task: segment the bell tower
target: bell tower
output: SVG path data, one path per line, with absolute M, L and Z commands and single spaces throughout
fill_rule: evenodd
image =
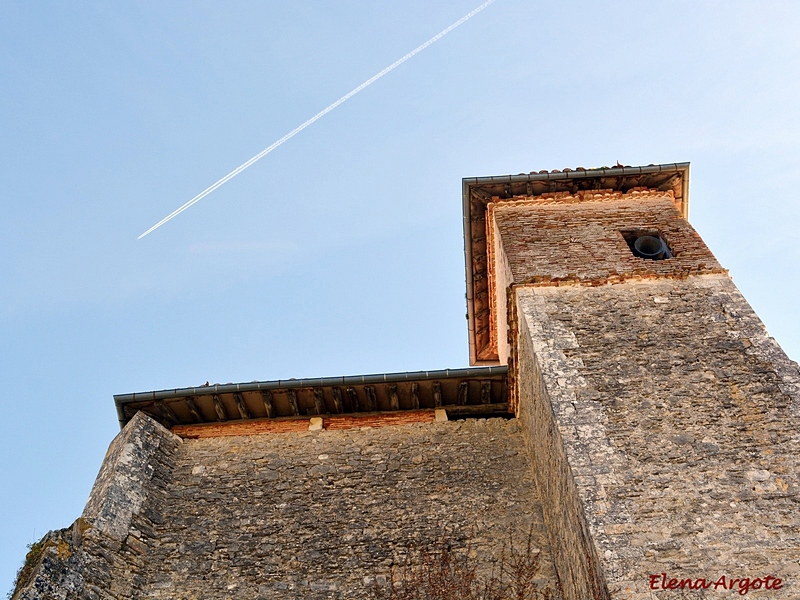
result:
M 525 432 L 564 598 L 646 598 L 692 590 L 769 590 L 771 599 L 799 596 L 800 517 L 797 508 L 800 486 L 800 381 L 797 364 L 788 360 L 688 220 L 689 163 L 648 166 L 569 170 L 463 180 L 470 358 L 474 365 L 508 364 L 509 401 Z

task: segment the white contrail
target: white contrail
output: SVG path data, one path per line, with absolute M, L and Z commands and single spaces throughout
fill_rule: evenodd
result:
M 141 239 L 178 215 L 208 195 L 234 177 L 277 148 L 301 131 L 406 61 L 443 37 L 494 2 L 496 0 L 488 0 L 448 27 L 384 69 L 303 123 L 257 154 L 222 178 L 207 188 L 140 235 L 137 239 Z

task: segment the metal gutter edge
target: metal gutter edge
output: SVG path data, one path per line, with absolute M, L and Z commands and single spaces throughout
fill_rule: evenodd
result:
M 472 261 L 471 219 L 470 202 L 470 186 L 466 178 L 462 180 L 462 214 L 465 260 L 467 313 L 468 329 L 469 361 L 471 365 L 477 364 L 477 354 L 475 337 Z
M 115 406 L 121 431 L 127 423 L 126 417 L 125 419 L 124 411 L 121 404 L 115 400 Z
M 201 395 L 281 389 L 356 385 L 374 383 L 385 383 L 434 379 L 507 375 L 507 366 L 493 366 L 491 367 L 472 367 L 460 369 L 448 369 L 432 371 L 407 372 L 334 377 L 262 381 L 246 383 L 216 385 L 114 395 L 114 399 L 120 418 L 122 418 L 122 405 L 130 403 Z

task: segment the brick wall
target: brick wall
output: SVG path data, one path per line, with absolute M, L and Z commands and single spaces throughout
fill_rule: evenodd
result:
M 194 439 L 225 436 L 241 436 L 268 433 L 278 433 L 301 432 L 309 430 L 310 422 L 309 418 L 278 418 L 276 419 L 257 419 L 220 423 L 193 425 L 177 425 L 172 428 L 173 433 L 183 438 Z M 322 428 L 327 430 L 346 429 L 366 427 L 381 427 L 419 423 L 433 422 L 435 418 L 435 410 L 426 410 L 422 411 L 411 411 L 318 417 Z
M 538 283 L 583 283 L 598 285 L 634 278 L 665 277 L 679 278 L 698 273 L 724 272 L 708 248 L 688 222 L 680 217 L 670 193 L 643 190 L 630 192 L 582 193 L 575 196 L 560 194 L 489 204 L 487 228 L 496 227 L 513 276 L 513 284 Z M 644 260 L 633 255 L 620 232 L 632 229 L 651 229 L 659 231 L 675 254 L 673 259 L 662 261 Z

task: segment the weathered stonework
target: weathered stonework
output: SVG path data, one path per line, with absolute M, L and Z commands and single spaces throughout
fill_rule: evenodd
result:
M 148 551 L 157 543 L 156 526 L 164 520 L 160 509 L 164 506 L 167 482 L 172 478 L 172 461 L 182 444 L 180 439 L 150 418 L 140 412 L 111 443 L 82 517 L 70 528 L 50 533 L 41 541 L 43 549 L 26 582 L 20 582 L 13 600 L 120 600 L 142 597 L 142 572 L 147 562 Z
M 583 504 L 571 468 L 571 455 L 565 447 L 561 426 L 553 414 L 561 401 L 568 404 L 575 398 L 565 387 L 567 377 L 580 378 L 570 362 L 563 354 L 564 347 L 574 344 L 574 337 L 566 331 L 554 331 L 550 323 L 531 322 L 524 316 L 519 319 L 515 367 L 515 377 L 517 392 L 516 410 L 522 425 L 530 455 L 534 457 L 533 468 L 542 503 L 545 520 L 550 536 L 555 565 L 565 598 L 570 600 L 610 598 L 594 542 L 585 517 Z
M 148 528 L 162 520 L 157 508 L 163 504 L 167 482 L 171 479 L 172 459 L 181 446 L 181 439 L 140 412 L 111 444 L 86 505 L 82 517 L 110 538 L 122 543 L 137 535 L 134 521 L 137 517 L 149 520 Z
M 538 436 L 531 442 L 557 564 L 567 598 L 605 597 L 605 592 L 589 596 L 577 586 L 594 578 L 583 566 L 598 560 L 613 598 L 673 598 L 677 591 L 651 591 L 648 576 L 665 572 L 676 578 L 762 577 L 772 575 L 783 579 L 783 588 L 770 592 L 769 598 L 797 598 L 800 573 L 800 459 L 800 378 L 796 365 L 785 357 L 727 276 L 711 275 L 672 280 L 627 283 L 600 287 L 525 287 L 515 290 L 519 325 L 518 352 L 521 418 Z M 566 574 L 585 569 L 573 578 Z
M 507 340 L 507 291 L 509 286 L 531 284 L 556 286 L 573 284 L 593 286 L 639 279 L 682 278 L 698 273 L 726 273 L 703 241 L 687 221 L 680 216 L 671 191 L 635 189 L 625 193 L 602 190 L 574 194 L 560 193 L 488 203 L 487 208 L 487 271 L 491 314 L 490 323 L 490 351 L 498 355 L 500 362 L 507 363 L 509 356 Z M 621 232 L 634 230 L 657 230 L 667 242 L 674 255 L 670 260 L 652 261 L 635 257 L 629 248 Z
M 800 394 L 798 370 L 774 342 L 727 275 L 676 206 L 672 189 L 630 188 L 626 190 L 582 190 L 508 197 L 486 203 L 486 248 L 493 331 L 483 352 L 509 362 L 509 404 L 517 413 L 525 431 L 565 598 L 670 598 L 676 594 L 721 592 L 719 578 L 745 580 L 745 592 L 768 593 L 770 598 L 798 597 L 800 542 L 800 459 Z M 630 235 L 657 235 L 667 242 L 672 253 L 666 260 L 647 260 L 632 253 Z M 715 582 L 703 590 L 674 587 L 689 578 L 694 586 Z M 780 587 L 766 590 L 766 576 L 782 579 Z
M 518 540 L 533 526 L 534 543 L 544 551 L 543 580 L 557 587 L 538 499 L 517 421 L 489 419 L 359 429 L 184 440 L 164 510 L 165 520 L 158 530 L 159 543 L 148 560 L 147 585 L 149 597 L 169 599 L 258 598 L 370 598 L 374 576 L 388 577 L 392 566 L 401 564 L 405 555 L 446 537 L 463 546 L 471 535 L 473 548 L 485 562 L 499 557 L 504 540 L 512 529 Z
M 498 247 L 492 239 L 494 228 L 490 222 L 489 205 L 517 205 L 521 202 L 534 202 L 540 205 L 559 205 L 603 202 L 620 198 L 632 192 L 642 195 L 656 195 L 670 198 L 679 216 L 686 220 L 688 213 L 689 187 L 689 162 L 631 167 L 622 166 L 587 169 L 583 168 L 532 172 L 526 174 L 465 178 L 462 182 L 467 299 L 467 313 L 471 364 L 494 365 L 499 361 L 497 343 L 503 343 L 502 329 L 492 327 L 493 318 L 502 319 L 503 303 L 494 305 L 494 295 L 489 288 L 494 260 L 488 255 Z M 545 271 L 544 276 L 555 282 L 551 273 Z
M 470 419 L 462 421 L 433 421 L 432 411 L 424 423 L 309 431 L 306 419 L 304 431 L 179 439 L 140 412 L 112 444 L 84 514 L 86 523 L 93 524 L 76 545 L 69 541 L 68 553 L 51 548 L 33 583 L 15 598 L 156 598 L 164 599 L 371 598 L 375 581 L 386 582 L 408 556 L 417 560 L 419 552 L 445 539 L 460 549 L 470 548 L 486 571 L 498 560 L 511 533 L 519 544 L 531 531 L 534 546 L 542 551 L 541 583 L 559 591 L 539 501 L 518 421 L 502 419 Z

